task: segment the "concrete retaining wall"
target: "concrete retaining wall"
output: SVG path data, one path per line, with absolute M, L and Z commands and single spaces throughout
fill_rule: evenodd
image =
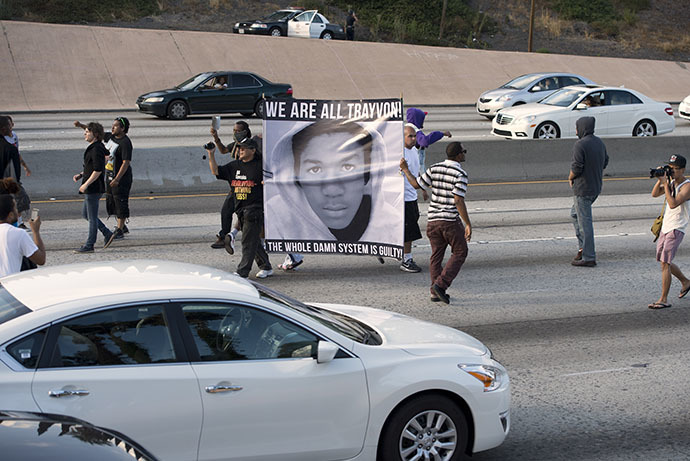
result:
M 275 82 L 292 83 L 297 98 L 342 99 L 404 97 L 406 104 L 473 104 L 481 92 L 493 88 L 520 74 L 539 71 L 568 71 L 582 74 L 601 84 L 620 85 L 636 89 L 659 101 L 678 102 L 690 92 L 690 63 L 529 53 L 489 51 L 381 43 L 313 40 L 282 37 L 278 38 L 215 33 L 115 28 L 0 21 L 3 33 L 0 37 L 0 78 L 3 83 L 2 111 L 112 109 L 133 108 L 138 95 L 178 84 L 197 72 L 212 70 L 245 70 L 255 72 Z

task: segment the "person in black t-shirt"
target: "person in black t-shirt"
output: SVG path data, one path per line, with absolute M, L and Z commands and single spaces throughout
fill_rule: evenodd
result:
M 272 275 L 273 271 L 267 254 L 260 242 L 264 222 L 263 205 L 263 168 L 261 155 L 256 152 L 257 148 L 256 142 L 248 138 L 237 143 L 239 158 L 219 167 L 215 158 L 215 147 L 208 150 L 209 165 L 212 173 L 219 179 L 229 181 L 234 203 L 234 211 L 238 215 L 242 231 L 242 257 L 237 269 L 237 274 L 244 278 L 248 277 L 254 259 L 261 270 L 255 275 L 259 278 L 265 278 Z
M 117 218 L 117 225 L 110 240 L 105 245 L 105 249 L 116 240 L 123 238 L 125 233 L 129 232 L 126 225 L 126 221 L 130 216 L 128 201 L 133 179 L 131 164 L 133 147 L 130 139 L 127 135 L 130 125 L 129 120 L 125 117 L 118 117 L 113 122 L 111 132 L 104 133 L 103 141 L 108 152 L 104 173 L 105 177 L 106 191 L 108 198 L 112 197 L 112 202 L 107 202 L 109 215 L 114 213 Z M 75 126 L 84 128 L 84 125 L 76 120 Z
M 98 217 L 99 200 L 105 191 L 104 173 L 105 167 L 105 158 L 108 152 L 102 142 L 104 133 L 102 125 L 92 121 L 84 128 L 84 138 L 89 144 L 84 154 L 83 171 L 73 176 L 74 183 L 82 179 L 82 183 L 79 189 L 79 193 L 84 195 L 84 201 L 82 215 L 89 223 L 89 233 L 86 243 L 74 253 L 93 253 L 98 230 L 102 233 L 106 244 L 113 235 Z
M 355 23 L 359 21 L 353 9 L 348 12 L 348 16 L 346 20 L 346 40 L 354 40 L 354 33 Z

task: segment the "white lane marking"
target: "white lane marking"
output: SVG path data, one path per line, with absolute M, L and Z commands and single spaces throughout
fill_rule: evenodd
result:
M 560 375 L 560 377 L 568 377 L 585 375 L 592 374 L 596 374 L 614 372 L 631 370 L 636 369 L 636 367 L 632 367 L 627 367 L 610 369 L 596 370 L 581 372 L 571 373 Z
M 525 239 L 505 240 L 493 240 L 491 241 L 483 240 L 471 242 L 468 245 L 502 244 L 522 243 L 531 242 L 556 241 L 565 240 L 574 240 L 577 238 L 573 236 L 566 237 L 557 236 L 553 237 L 549 237 Z M 604 238 L 608 238 L 632 236 L 644 236 L 649 234 L 643 232 L 641 233 L 625 233 L 601 235 L 596 235 L 596 239 Z M 416 244 L 415 247 L 419 248 L 430 247 L 430 244 Z

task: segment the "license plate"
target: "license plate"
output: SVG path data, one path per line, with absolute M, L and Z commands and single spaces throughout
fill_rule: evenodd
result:
M 240 29 L 237 31 L 241 34 L 243 34 L 245 32 L 244 29 Z

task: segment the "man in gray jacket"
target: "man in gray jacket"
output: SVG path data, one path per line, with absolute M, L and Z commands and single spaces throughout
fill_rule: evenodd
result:
M 592 205 L 600 193 L 602 188 L 603 171 L 606 167 L 609 160 L 605 146 L 601 139 L 594 135 L 595 117 L 581 117 L 576 122 L 576 132 L 579 139 L 575 144 L 573 150 L 573 158 L 569 178 L 569 182 L 574 194 L 574 203 L 571 210 L 571 215 L 579 247 L 578 253 L 571 264 L 575 266 L 588 267 L 596 267 L 596 260 L 593 225 L 592 220 Z

